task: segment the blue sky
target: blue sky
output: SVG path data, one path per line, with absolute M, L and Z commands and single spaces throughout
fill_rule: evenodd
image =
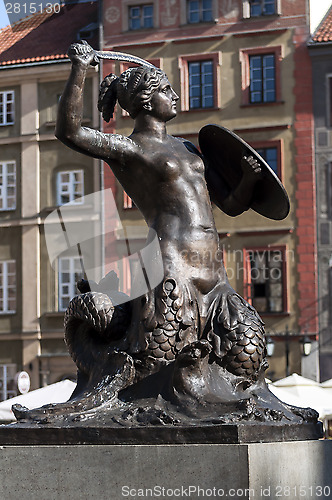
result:
M 6 13 L 4 0 L 0 0 L 0 29 L 9 24 L 9 22 L 8 17 Z

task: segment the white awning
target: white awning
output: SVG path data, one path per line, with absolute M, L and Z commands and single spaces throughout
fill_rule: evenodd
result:
M 77 384 L 67 379 L 47 386 L 7 400 L 0 402 L 0 421 L 12 421 L 16 420 L 11 408 L 15 404 L 20 404 L 30 409 L 37 408 L 46 404 L 53 403 L 60 403 L 68 400 L 76 387 Z

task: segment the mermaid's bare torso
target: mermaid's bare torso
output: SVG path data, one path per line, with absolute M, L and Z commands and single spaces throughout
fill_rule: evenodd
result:
M 133 166 L 116 169 L 115 173 L 124 188 L 141 211 L 150 229 L 157 233 L 163 261 L 165 275 L 177 277 L 181 274 L 186 281 L 190 280 L 194 286 L 204 294 L 209 292 L 220 279 L 225 280 L 226 276 L 221 261 L 221 255 L 219 247 L 219 240 L 214 221 L 211 205 L 204 174 L 205 169 L 203 161 L 199 155 L 189 151 L 182 140 L 168 136 L 167 142 L 153 142 L 150 137 L 148 144 L 144 138 L 137 141 L 141 146 L 142 154 L 137 157 Z

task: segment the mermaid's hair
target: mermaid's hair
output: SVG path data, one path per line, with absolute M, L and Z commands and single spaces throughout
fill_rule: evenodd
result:
M 135 119 L 141 109 L 143 108 L 144 104 L 148 103 L 154 91 L 158 89 L 163 78 L 167 78 L 164 72 L 157 68 L 141 67 L 130 68 L 125 71 L 118 77 L 113 74 L 107 75 L 101 84 L 100 89 L 98 103 L 98 109 L 102 114 L 104 121 L 109 122 L 113 115 L 116 102 L 118 101 L 121 107 L 128 112 L 131 117 Z

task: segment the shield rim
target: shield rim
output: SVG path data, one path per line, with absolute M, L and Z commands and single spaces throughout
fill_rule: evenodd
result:
M 250 206 L 257 213 L 273 220 L 282 220 L 286 218 L 290 210 L 290 204 L 288 195 L 283 185 L 278 177 L 268 164 L 257 152 L 253 147 L 246 143 L 243 139 L 233 132 L 225 127 L 215 124 L 206 124 L 199 132 L 199 145 L 204 158 L 206 158 L 209 168 L 214 170 L 217 174 L 223 178 L 225 182 L 229 184 L 231 188 L 235 188 L 223 175 L 224 166 L 221 159 L 219 164 L 209 158 L 209 152 L 211 148 L 205 146 L 205 134 L 212 130 L 217 135 L 221 133 L 224 139 L 226 134 L 231 137 L 235 144 L 237 142 L 241 148 L 245 148 L 251 156 L 254 156 L 260 164 L 265 177 L 257 182 L 261 184 L 260 194 L 264 195 L 260 200 L 254 199 Z M 273 199 L 278 202 L 279 210 L 279 214 L 273 213 L 270 208 L 271 204 L 271 185 L 273 189 Z M 240 163 L 235 163 L 230 166 L 237 168 L 242 175 L 242 172 Z

